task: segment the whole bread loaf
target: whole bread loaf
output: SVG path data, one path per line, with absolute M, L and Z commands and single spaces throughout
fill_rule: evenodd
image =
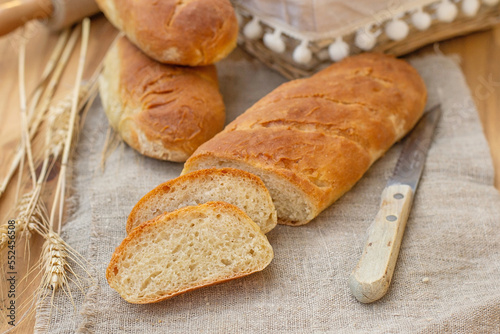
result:
M 417 71 L 404 61 L 380 54 L 364 54 L 348 58 L 331 66 L 309 78 L 292 81 L 281 85 L 262 99 L 231 123 L 220 133 L 197 149 L 185 164 L 183 173 L 205 168 L 227 166 L 246 170 L 260 177 L 268 188 L 277 210 L 279 223 L 301 225 L 310 221 L 352 187 L 375 161 L 414 126 L 422 114 L 426 103 L 426 88 Z
M 213 64 L 226 56 L 235 48 L 238 34 L 238 25 L 234 10 L 229 0 L 164 0 L 160 1 L 146 0 L 97 0 L 98 5 L 112 24 L 126 34 L 128 38 L 146 54 L 159 62 L 180 65 L 197 66 Z
M 194 68 L 160 64 L 145 55 L 124 37 L 120 37 L 110 49 L 104 60 L 104 69 L 99 79 L 101 99 L 110 124 L 128 145 L 145 155 L 158 159 L 181 162 L 187 159 L 197 147 L 223 129 L 225 117 L 225 109 L 222 97 L 219 91 L 216 70 L 213 65 Z
M 267 233 L 277 225 L 277 216 L 275 208 L 269 193 L 263 182 L 256 176 L 245 171 L 231 168 L 212 168 L 195 171 L 178 177 L 161 184 L 152 190 L 139 200 L 132 210 L 128 218 L 126 227 L 127 233 L 131 232 L 134 228 L 164 212 L 173 211 L 182 207 L 201 204 L 212 201 L 222 201 L 236 206 L 245 212 L 261 229 L 263 233 Z
M 182 208 L 173 212 L 163 214 L 152 220 L 139 226 L 130 233 L 115 250 L 106 272 L 106 277 L 110 286 L 114 289 L 128 302 L 141 304 L 157 302 L 188 291 L 230 280 L 263 270 L 273 259 L 273 250 L 266 237 L 255 223 L 240 209 L 230 204 L 222 202 L 209 202 L 204 204 Z

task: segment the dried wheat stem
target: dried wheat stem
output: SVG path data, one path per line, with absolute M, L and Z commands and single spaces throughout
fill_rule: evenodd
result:
M 90 80 L 85 87 L 87 90 L 86 96 L 84 100 L 81 101 L 84 103 L 80 103 L 79 108 L 79 110 L 81 110 L 85 104 L 85 107 L 81 114 L 80 126 L 79 130 L 81 130 L 83 127 L 85 123 L 86 117 L 98 94 L 98 86 L 97 81 L 94 81 Z
M 30 129 L 30 135 L 34 136 L 50 104 L 56 88 L 60 81 L 61 76 L 66 66 L 78 39 L 81 28 L 78 25 L 73 31 L 65 47 L 57 65 L 48 83 L 42 99 L 40 103 L 39 110 L 36 114 L 37 117 L 33 119 Z
M 25 69 L 26 40 L 24 37 L 23 37 L 20 47 L 19 54 L 19 66 L 18 70 L 19 80 L 19 96 L 20 100 L 21 122 L 22 145 L 25 149 L 28 159 L 28 164 L 32 179 L 34 188 L 36 181 L 36 176 L 31 147 L 31 142 L 29 134 L 28 126 L 26 104 Z
M 44 115 L 47 109 L 59 81 L 62 73 L 68 62 L 70 56 L 76 44 L 79 34 L 79 28 L 75 28 L 69 40 L 65 37 L 59 39 L 55 49 L 44 71 L 44 74 L 53 73 L 48 83 L 43 91 L 43 99 L 39 106 L 39 101 L 42 96 L 42 93 L 36 93 L 34 97 L 34 101 L 31 105 L 35 107 L 37 111 L 32 111 L 32 117 L 29 117 L 29 121 L 30 139 L 33 139 L 42 121 Z M 11 163 L 6 176 L 0 185 L 0 197 L 2 196 L 11 180 L 18 168 L 23 169 L 22 161 L 25 154 L 25 148 L 21 145 Z M 59 58 L 57 54 L 61 53 L 59 49 L 61 48 L 64 43 L 66 44 Z M 42 81 L 39 85 L 40 88 L 43 82 L 47 80 L 43 75 Z M 54 69 L 53 61 L 55 62 L 56 57 L 58 60 Z
M 19 198 L 20 191 L 21 186 L 23 173 L 19 172 L 18 175 L 17 185 L 15 195 L 16 202 Z M 19 170 L 23 171 L 24 169 L 24 159 L 25 156 L 24 151 L 24 145 L 22 150 L 23 154 L 21 156 Z
M 30 104 L 28 111 L 28 122 L 31 124 L 33 117 L 43 93 L 44 93 L 50 76 L 54 70 L 62 53 L 67 42 L 69 37 L 70 29 L 68 28 L 63 31 L 59 36 L 56 44 L 47 62 L 41 77 L 40 81 L 37 86 L 33 94 L 31 99 Z
M 68 163 L 73 135 L 78 109 L 78 101 L 81 83 L 82 82 L 83 72 L 88 45 L 90 26 L 90 19 L 86 18 L 82 21 L 82 39 L 79 60 L 73 93 L 73 97 L 68 134 L 65 140 L 64 150 L 62 155 L 61 168 L 58 178 L 54 200 L 50 215 L 50 220 L 51 226 L 54 226 L 54 216 L 59 203 L 59 221 L 57 230 L 59 235 L 62 227 L 62 215 L 64 207 L 65 185 L 67 165 Z

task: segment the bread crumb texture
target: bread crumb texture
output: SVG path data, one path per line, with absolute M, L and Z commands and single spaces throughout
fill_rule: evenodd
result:
M 187 206 L 191 206 L 213 201 L 223 201 L 234 205 L 243 210 L 261 229 L 263 233 L 267 233 L 277 225 L 277 214 L 270 195 L 263 182 L 256 176 L 245 171 L 232 168 L 210 168 L 193 172 L 168 181 L 156 187 L 143 197 L 133 208 L 128 218 L 127 225 L 128 234 L 132 229 L 164 212 L 172 211 Z
M 244 276 L 264 269 L 273 259 L 273 250 L 267 239 L 258 226 L 240 209 L 230 204 L 222 202 L 211 202 L 201 205 L 186 207 L 173 212 L 164 214 L 134 229 L 115 251 L 105 274 L 109 283 L 126 301 L 133 303 L 150 303 L 160 301 L 191 290 Z

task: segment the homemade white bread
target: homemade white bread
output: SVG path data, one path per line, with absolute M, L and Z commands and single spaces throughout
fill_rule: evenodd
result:
M 99 79 L 101 100 L 110 124 L 126 143 L 142 154 L 156 159 L 183 162 L 192 154 L 197 147 L 223 129 L 225 118 L 225 109 L 222 97 L 219 91 L 215 66 L 193 68 L 161 64 L 149 58 L 122 36 L 118 39 L 105 58 L 103 71 Z
M 234 10 L 229 0 L 164 0 L 160 1 L 146 0 L 137 1 L 131 0 L 97 0 L 98 5 L 112 24 L 124 32 L 131 41 L 150 57 L 162 63 L 195 66 L 213 64 L 226 56 L 235 48 L 238 34 L 238 25 Z
M 212 168 L 193 172 L 168 181 L 156 187 L 143 197 L 133 208 L 128 218 L 126 228 L 128 234 L 140 224 L 151 219 L 164 212 L 173 211 L 182 207 L 201 204 L 212 201 L 222 201 L 235 205 L 244 211 L 261 229 L 263 233 L 267 233 L 277 225 L 277 217 L 275 208 L 268 191 L 261 180 L 256 176 L 245 171 L 231 168 L 224 168 L 220 169 Z
M 266 237 L 255 223 L 240 209 L 230 204 L 222 202 L 210 202 L 202 205 L 186 207 L 170 213 L 166 213 L 134 229 L 115 250 L 106 272 L 108 282 L 127 302 L 140 304 L 157 302 L 191 290 L 223 282 L 263 270 L 273 259 L 273 251 Z
M 232 167 L 245 170 L 258 176 L 263 180 L 271 195 L 278 213 L 278 223 L 301 225 L 310 221 L 352 187 L 376 160 L 411 129 L 422 115 L 426 101 L 426 88 L 417 71 L 404 61 L 380 54 L 364 54 L 348 58 L 331 66 L 309 78 L 288 82 L 275 89 L 231 123 L 220 133 L 197 149 L 185 164 L 183 174 L 200 169 L 214 167 Z

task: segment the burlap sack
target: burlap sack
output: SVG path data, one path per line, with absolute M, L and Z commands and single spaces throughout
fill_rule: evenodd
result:
M 104 173 L 100 168 L 101 153 L 108 124 L 98 101 L 91 110 L 78 147 L 75 184 L 79 201 L 78 210 L 64 228 L 64 238 L 90 261 L 90 271 L 98 282 L 83 293 L 74 292 L 76 312 L 65 295 L 59 294 L 49 320 L 50 301 L 39 307 L 37 315 L 37 333 L 374 333 L 500 333 L 500 195 L 493 185 L 493 171 L 488 147 L 469 91 L 457 64 L 443 56 L 430 56 L 411 61 L 424 78 L 429 90 L 429 106 L 441 100 L 443 112 L 409 219 L 391 289 L 383 299 L 371 305 L 360 304 L 351 296 L 347 280 L 361 253 L 365 232 L 377 212 L 381 193 L 397 159 L 401 146 L 397 144 L 373 166 L 354 188 L 312 222 L 302 227 L 279 226 L 267 235 L 275 251 L 275 258 L 265 271 L 237 280 L 199 290 L 153 305 L 130 305 L 108 286 L 104 274 L 112 253 L 125 236 L 125 218 L 139 198 L 159 183 L 179 175 L 183 164 L 154 161 L 122 145 L 107 161 Z M 285 79 L 238 51 L 218 65 L 222 92 L 226 100 L 229 122 Z

